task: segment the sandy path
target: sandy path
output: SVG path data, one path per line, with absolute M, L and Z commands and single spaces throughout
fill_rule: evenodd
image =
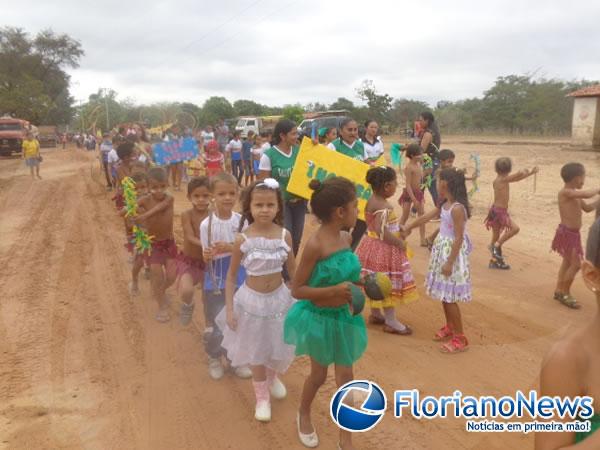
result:
M 155 309 L 147 282 L 142 283 L 142 297 L 131 301 L 126 290 L 129 268 L 123 247 L 122 226 L 103 187 L 98 169 L 90 154 L 74 151 L 46 152 L 41 181 L 32 183 L 20 161 L 0 159 L 0 448 L 195 448 L 265 449 L 302 448 L 296 440 L 294 419 L 307 362 L 298 358 L 285 378 L 290 398 L 273 406 L 274 420 L 266 426 L 254 422 L 252 384 L 229 376 L 220 382 L 211 381 L 206 372 L 200 333 L 202 319 L 198 307 L 193 326 L 184 329 L 175 321 L 165 326 L 156 324 L 152 318 Z M 458 151 L 457 165 L 467 164 L 469 151 L 481 151 L 484 168 L 480 192 L 474 199 L 475 215 L 469 226 L 476 248 L 472 258 L 475 300 L 462 311 L 472 349 L 459 357 L 440 354 L 430 337 L 443 321 L 440 306 L 426 298 L 399 311 L 399 315 L 416 330 L 413 338 L 394 337 L 370 327 L 368 351 L 355 367 L 355 376 L 379 382 L 391 398 L 394 389 L 418 389 L 424 394 L 450 394 L 457 389 L 476 395 L 514 394 L 514 390 L 535 388 L 541 359 L 553 341 L 573 327 L 585 323 L 596 306 L 579 279 L 573 291 L 585 307 L 580 311 L 570 311 L 550 299 L 560 259 L 547 250 L 558 220 L 555 193 L 561 183 L 557 173 L 562 163 L 578 159 L 588 166 L 588 187 L 600 184 L 599 154 L 560 152 L 558 146 L 465 144 L 461 138 L 446 143 Z M 532 446 L 532 436 L 465 433 L 463 420 L 395 420 L 390 411 L 374 431 L 356 437 L 357 448 L 526 448 Z M 512 272 L 489 271 L 486 247 L 489 237 L 481 223 L 491 198 L 492 161 L 501 154 L 513 157 L 516 167 L 534 164 L 542 166 L 534 196 L 531 179 L 514 186 L 511 208 L 523 231 L 505 249 Z M 334 448 L 337 433 L 328 416 L 328 404 L 335 387 L 331 376 L 314 405 L 314 419 L 324 448 Z M 428 253 L 417 247 L 411 264 L 420 285 L 427 266 Z M 188 207 L 183 194 L 177 194 L 176 212 Z M 584 229 L 592 222 L 588 215 Z M 181 237 L 178 217 L 176 231 Z M 411 235 L 413 246 L 419 241 Z

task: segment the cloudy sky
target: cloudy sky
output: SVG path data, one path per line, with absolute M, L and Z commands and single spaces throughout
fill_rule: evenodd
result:
M 72 71 L 72 93 L 78 99 L 84 99 L 100 87 L 111 88 L 138 103 L 161 101 L 190 101 L 201 105 L 210 95 L 223 95 L 231 101 L 244 98 L 271 105 L 320 101 L 328 103 L 342 96 L 358 102 L 354 91 L 364 79 L 373 79 L 378 90 L 396 98 L 407 97 L 434 103 L 440 100 L 453 100 L 481 95 L 500 75 L 534 73 L 550 78 L 577 79 L 600 79 L 600 2 L 593 0 L 570 1 L 530 0 L 453 1 L 335 0 L 173 0 L 169 1 L 115 0 L 96 1 L 60 0 L 43 4 L 39 1 L 21 0 L 1 9 L 0 25 L 21 27 L 32 33 L 48 27 L 79 40 L 85 51 L 80 68 Z

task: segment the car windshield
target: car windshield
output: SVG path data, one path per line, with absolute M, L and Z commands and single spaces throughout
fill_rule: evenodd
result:
M 319 127 L 336 128 L 338 127 L 339 122 L 339 118 L 337 117 L 327 117 L 329 118 L 324 118 L 319 120 Z
M 0 123 L 0 131 L 18 131 L 22 130 L 22 126 L 18 123 Z
M 310 129 L 312 124 L 313 120 L 306 120 L 302 122 L 301 123 L 299 127 L 300 129 L 305 130 Z
M 244 127 L 246 124 L 246 120 L 244 119 L 240 119 L 237 123 L 236 127 Z

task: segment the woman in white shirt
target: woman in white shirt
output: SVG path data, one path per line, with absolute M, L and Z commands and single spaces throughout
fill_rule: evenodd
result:
M 370 163 L 376 161 L 384 152 L 384 147 L 383 142 L 378 135 L 379 128 L 377 122 L 373 119 L 365 121 L 365 138 L 363 139 L 363 143 L 366 157 L 365 162 Z

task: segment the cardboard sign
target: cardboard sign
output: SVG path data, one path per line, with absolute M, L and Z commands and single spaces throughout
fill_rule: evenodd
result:
M 156 164 L 162 166 L 198 158 L 199 154 L 199 150 L 196 140 L 192 138 L 181 138 L 181 139 L 158 143 L 153 145 L 152 147 Z
M 287 188 L 288 192 L 309 200 L 313 192 L 308 185 L 313 178 L 322 181 L 328 178 L 336 176 L 342 176 L 355 183 L 358 200 L 359 218 L 363 220 L 366 204 L 372 193 L 370 186 L 366 181 L 366 172 L 372 167 L 365 163 L 332 150 L 321 144 L 313 145 L 312 141 L 305 137 L 301 145 Z M 385 165 L 385 159 L 383 156 L 374 164 L 378 166 Z

